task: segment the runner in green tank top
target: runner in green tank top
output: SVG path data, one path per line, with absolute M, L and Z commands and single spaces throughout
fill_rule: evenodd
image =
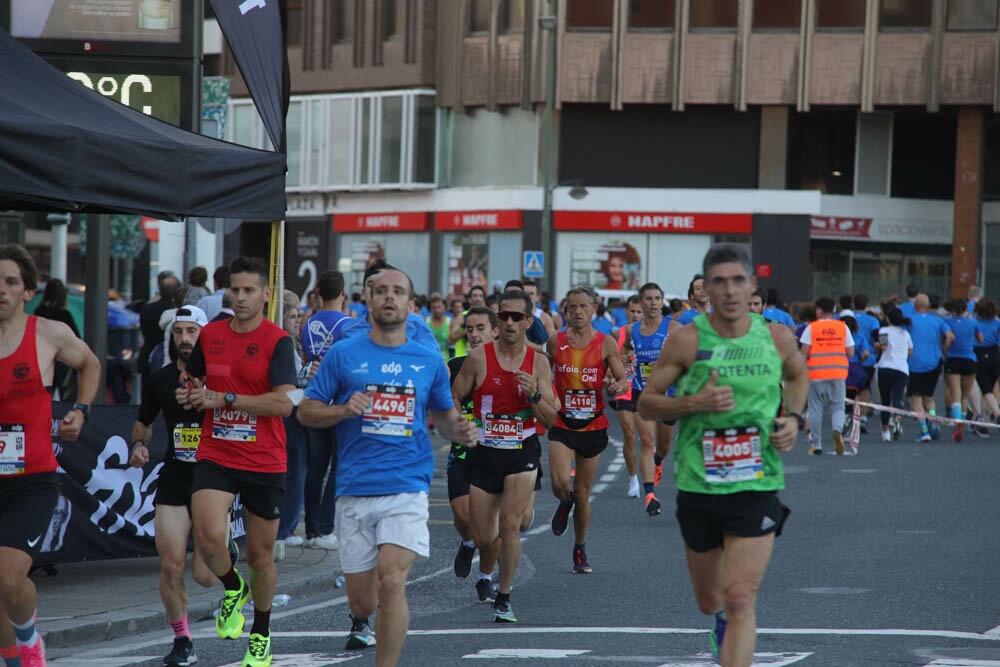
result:
M 675 454 L 675 473 L 678 490 L 677 516 L 685 543 L 688 565 L 697 604 L 703 613 L 716 615 L 710 641 L 713 652 L 725 666 L 751 666 L 756 639 L 755 597 L 770 559 L 774 538 L 780 532 L 788 511 L 776 497 L 784 482 L 779 452 L 792 449 L 803 421 L 801 414 L 808 391 L 808 374 L 792 334 L 785 327 L 768 327 L 762 318 L 749 312 L 750 297 L 756 285 L 749 256 L 741 246 L 715 244 L 705 256 L 702 269 L 713 312 L 695 320 L 697 326 L 683 327 L 668 338 L 637 405 L 640 416 L 648 420 L 681 419 Z M 786 416 L 775 418 L 782 396 L 783 381 Z M 666 396 L 667 389 L 676 382 L 676 397 Z

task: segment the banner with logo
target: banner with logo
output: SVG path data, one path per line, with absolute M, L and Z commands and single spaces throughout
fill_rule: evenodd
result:
M 138 412 L 137 407 L 115 406 L 94 406 L 78 441 L 63 443 L 57 436 L 58 422 L 72 405 L 68 403 L 53 403 L 53 445 L 59 465 L 58 472 L 61 484 L 59 500 L 35 564 L 150 556 L 157 556 L 154 540 L 154 502 L 157 480 L 166 448 L 166 431 L 161 416 L 153 425 L 154 439 L 148 444 L 151 461 L 142 469 L 129 466 L 130 434 Z M 242 506 L 238 506 L 233 522 L 234 536 L 243 537 L 245 531 Z

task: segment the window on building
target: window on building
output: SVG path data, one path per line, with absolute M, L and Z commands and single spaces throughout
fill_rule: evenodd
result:
M 933 199 L 953 199 L 954 193 L 957 121 L 955 115 L 948 113 L 929 114 L 924 112 L 896 111 L 893 120 L 891 196 L 898 197 Z
M 997 25 L 998 0 L 949 0 L 948 4 L 946 26 L 948 30 L 995 30 Z
M 615 0 L 589 0 L 585 2 L 573 2 L 567 3 L 567 11 L 566 24 L 568 30 L 598 30 L 602 31 L 611 30 L 613 25 Z
M 817 0 L 816 24 L 818 29 L 863 29 L 865 25 L 866 11 L 866 0 Z
M 787 179 L 789 189 L 818 190 L 826 194 L 853 195 L 857 116 L 853 110 L 840 110 L 818 110 L 805 113 L 793 113 L 789 118 L 788 158 Z
M 381 98 L 380 155 L 379 182 L 385 184 L 398 183 L 402 181 L 402 146 L 403 124 L 403 96 L 387 96 Z
M 755 0 L 753 7 L 753 27 L 765 29 L 791 29 L 798 30 L 801 25 L 801 12 L 802 4 L 800 0 Z
M 701 0 L 691 3 L 690 12 L 690 28 L 736 28 L 738 24 L 739 13 L 738 8 L 738 0 Z
M 478 33 L 488 33 L 490 29 L 490 24 L 491 0 L 471 0 L 469 7 L 469 33 L 473 34 Z
M 987 115 L 984 124 L 984 144 L 983 148 L 984 154 L 983 179 L 983 198 L 987 200 L 1000 200 L 1000 115 Z M 1000 253 L 996 259 L 1000 264 Z
M 303 38 L 302 34 L 303 24 L 303 0 L 289 0 L 287 4 L 286 45 L 289 47 L 301 47 Z
M 383 27 L 385 39 L 390 39 L 403 33 L 403 26 L 400 25 L 400 18 L 406 17 L 397 11 L 397 0 L 383 0 Z
M 351 42 L 353 37 L 353 26 L 352 13 L 349 8 L 350 0 L 328 0 L 327 15 L 330 27 L 329 33 L 334 44 L 339 44 Z
M 629 0 L 629 29 L 654 29 L 673 28 L 675 16 L 675 0 Z
M 499 17 L 500 21 L 499 31 L 503 34 L 512 33 L 523 33 L 525 22 L 525 0 L 501 0 Z
M 880 29 L 929 29 L 931 22 L 933 0 L 881 0 L 879 8 L 879 23 Z
M 892 113 L 860 113 L 858 121 L 856 175 L 855 194 L 863 194 L 888 195 L 890 180 L 890 159 L 892 148 Z

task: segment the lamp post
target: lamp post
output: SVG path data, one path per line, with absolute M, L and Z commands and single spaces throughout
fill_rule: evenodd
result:
M 538 18 L 539 28 L 548 35 L 548 54 L 546 60 L 546 95 L 543 131 L 543 167 L 542 171 L 543 201 L 541 224 L 541 248 L 546 268 L 540 291 L 548 291 L 551 295 L 554 288 L 552 279 L 553 263 L 550 251 L 550 244 L 552 229 L 552 189 L 551 180 L 552 154 L 552 130 L 555 89 L 556 30 L 557 24 L 555 0 L 548 0 L 548 14 Z

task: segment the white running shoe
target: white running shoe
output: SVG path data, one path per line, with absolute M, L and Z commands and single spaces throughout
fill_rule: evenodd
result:
M 637 476 L 630 477 L 630 478 L 627 496 L 632 498 L 636 498 L 640 497 L 640 485 Z
M 339 550 L 339 544 L 335 535 L 332 533 L 330 534 L 313 538 L 307 541 L 307 546 L 313 548 L 329 550 Z
M 292 535 L 284 539 L 283 541 L 286 546 L 302 546 L 304 543 L 304 539 L 300 536 L 296 535 Z

